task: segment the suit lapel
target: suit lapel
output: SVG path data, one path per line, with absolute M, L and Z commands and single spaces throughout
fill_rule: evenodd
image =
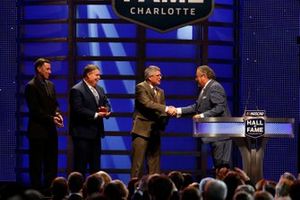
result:
M 34 82 L 36 86 L 39 91 L 44 97 L 48 97 L 48 95 L 46 91 L 46 89 L 38 78 L 35 78 Z
M 213 84 L 214 80 L 211 80 L 208 84 L 204 89 L 201 90 L 204 90 L 200 92 L 199 96 L 197 102 L 198 100 L 198 106 L 199 108 L 202 102 L 203 97 L 207 96 L 207 92 L 212 84 Z
M 155 99 L 155 94 L 153 90 L 150 86 L 145 80 L 143 83 L 143 84 L 145 88 L 151 95 L 149 96 L 151 96 L 153 101 L 155 101 L 156 97 Z
M 92 98 L 93 99 L 95 104 L 98 105 L 98 104 L 94 95 L 90 89 L 89 88 L 87 84 L 83 81 L 82 80 L 83 87 L 84 85 L 85 90 Z M 100 98 L 99 92 L 97 90 L 96 88 L 96 90 L 98 93 L 99 97 Z

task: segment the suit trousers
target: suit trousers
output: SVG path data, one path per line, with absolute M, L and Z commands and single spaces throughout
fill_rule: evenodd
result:
M 212 154 L 214 165 L 215 168 L 219 168 L 225 166 L 230 166 L 231 159 L 232 145 L 232 140 L 225 140 L 221 141 L 211 142 L 210 145 L 212 150 Z
M 79 172 L 85 175 L 87 171 L 87 165 L 89 165 L 89 173 L 91 174 L 96 172 L 100 170 L 100 163 L 101 143 L 101 139 L 99 138 L 93 139 L 89 139 L 77 138 L 73 137 L 74 158 L 74 170 Z
M 160 153 L 161 155 L 160 148 L 160 134 L 154 134 L 148 138 L 132 133 L 132 159 L 131 178 L 136 177 L 140 178 L 143 176 L 144 166 L 144 162 L 146 161 L 149 174 L 160 173 Z
M 46 139 L 35 139 L 29 138 L 29 170 L 31 185 L 34 189 L 45 189 L 49 188 L 53 180 L 57 175 L 57 163 L 58 149 L 58 145 L 57 136 L 53 136 Z

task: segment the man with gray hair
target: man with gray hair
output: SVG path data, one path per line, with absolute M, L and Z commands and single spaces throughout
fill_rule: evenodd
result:
M 203 195 L 203 199 L 206 200 L 225 200 L 227 195 L 227 188 L 226 184 L 223 181 L 215 179 L 214 180 L 210 180 L 206 183 L 205 188 Z
M 201 92 L 198 97 L 195 103 L 186 107 L 178 108 L 176 112 L 178 117 L 182 115 L 193 114 L 193 118 L 216 117 L 231 117 L 230 111 L 227 104 L 227 99 L 225 91 L 221 84 L 215 80 L 216 78 L 214 71 L 210 67 L 206 65 L 202 65 L 197 68 L 196 73 L 196 81 L 201 88 Z M 215 168 L 229 167 L 231 157 L 232 141 L 228 138 L 202 138 L 203 142 L 210 143 L 212 150 L 212 155 Z
M 145 81 L 142 82 L 136 85 L 135 92 L 135 107 L 133 117 L 133 127 L 131 132 L 132 138 L 132 160 L 131 177 L 137 177 L 141 178 L 143 174 L 143 163 L 146 159 L 149 170 L 149 174 L 160 173 L 160 135 L 164 130 L 168 120 L 167 114 L 172 115 L 174 114 L 176 109 L 174 107 L 165 105 L 165 97 L 164 92 L 161 88 L 157 87 L 161 83 L 162 75 L 159 67 L 155 66 L 150 66 L 144 70 Z

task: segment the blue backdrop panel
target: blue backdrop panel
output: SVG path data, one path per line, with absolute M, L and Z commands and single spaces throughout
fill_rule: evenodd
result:
M 215 27 L 211 26 L 213 27 L 209 27 L 208 32 L 209 30 L 209 40 L 213 40 L 228 41 L 234 41 L 234 29 L 231 27 Z
M 67 37 L 68 35 L 68 25 L 66 24 L 31 24 L 29 25 L 24 25 L 24 37 L 27 38 L 48 38 Z
M 78 24 L 77 27 L 77 37 L 92 37 L 111 38 L 117 38 L 121 36 L 125 38 L 135 38 L 136 36 L 136 27 L 138 27 L 134 24 L 100 24 L 102 25 L 90 23 L 88 24 Z M 92 28 L 94 32 L 94 35 L 91 35 L 91 34 L 88 30 Z
M 35 5 L 33 6 L 25 6 L 24 9 L 24 18 L 27 19 L 67 19 L 68 17 L 68 6 L 66 5 Z
M 146 66 L 153 65 L 159 66 L 161 70 L 162 75 L 166 77 L 171 76 L 190 77 L 194 75 L 196 66 L 195 63 L 183 62 L 174 62 L 170 61 L 168 62 L 146 62 Z M 161 81 L 164 82 L 164 80 Z
M 296 174 L 297 170 L 297 155 L 299 116 L 299 50 L 296 42 L 296 38 L 299 34 L 299 1 L 295 0 L 289 1 L 274 1 L 270 0 L 262 1 L 255 0 L 253 1 L 243 1 L 242 5 L 241 20 L 242 25 L 241 36 L 241 76 L 241 113 L 248 98 L 248 94 L 250 94 L 248 108 L 255 109 L 265 109 L 268 117 L 278 117 L 295 118 L 295 139 L 270 139 L 267 145 L 264 163 L 264 177 L 277 181 L 283 172 L 288 171 Z
M 196 46 L 195 44 L 189 45 L 191 44 L 181 44 L 179 49 L 178 47 L 180 46 L 177 44 L 160 44 L 148 43 L 146 46 L 147 57 L 151 58 L 152 57 L 160 57 L 158 58 L 164 57 L 183 58 L 190 58 L 196 55 Z
M 95 64 L 99 66 L 101 71 L 101 74 L 106 75 L 116 75 L 114 76 L 121 75 L 135 75 L 136 73 L 136 62 L 124 61 L 79 61 L 77 64 L 77 71 L 80 75 L 81 72 L 83 72 L 83 68 L 88 64 Z
M 0 56 L 0 111 L 1 109 L 0 119 L 0 181 L 11 181 L 15 179 L 16 153 L 15 155 L 16 150 L 15 150 L 17 142 L 16 139 L 16 120 L 15 116 L 16 112 L 16 100 L 15 96 L 16 92 L 16 84 L 15 79 L 17 71 L 17 62 L 16 64 L 17 50 L 16 40 L 17 32 L 17 28 L 16 24 L 17 20 L 17 11 L 14 9 L 16 8 L 15 1 L 3 0 L 0 7 Z
M 181 40 L 183 39 L 187 40 L 191 40 L 195 37 L 194 36 L 193 26 L 186 26 L 181 28 L 180 28 L 176 30 L 170 31 L 163 34 L 160 33 L 156 31 L 149 29 L 147 29 L 146 34 L 147 38 L 151 38 L 168 39 L 177 39 Z
M 128 43 L 110 42 L 104 42 L 100 43 L 94 42 L 83 42 L 81 43 L 77 43 L 77 52 L 78 56 L 135 56 L 136 54 L 136 44 L 132 43 Z

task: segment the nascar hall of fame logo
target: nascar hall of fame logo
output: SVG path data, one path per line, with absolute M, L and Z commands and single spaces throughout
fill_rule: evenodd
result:
M 263 136 L 265 132 L 265 111 L 263 110 L 246 110 L 245 113 L 244 120 L 245 118 L 245 134 L 247 137 L 254 138 L 258 138 Z
M 197 22 L 205 19 L 212 13 L 214 4 L 212 0 L 112 0 L 112 4 L 114 9 L 118 16 L 127 20 L 147 27 L 152 28 L 158 31 L 163 32 L 189 24 Z

